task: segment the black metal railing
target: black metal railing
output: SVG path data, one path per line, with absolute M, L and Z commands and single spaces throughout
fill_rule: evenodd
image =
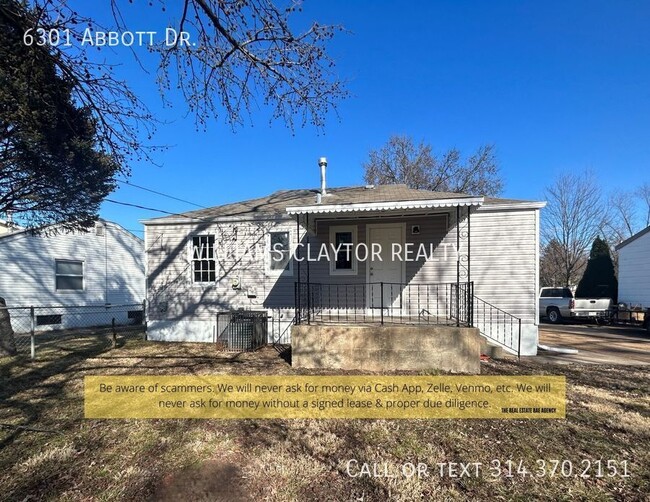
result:
M 324 322 L 335 323 L 376 323 L 421 324 L 471 326 L 473 310 L 472 305 L 472 294 L 473 288 L 471 283 L 430 283 L 426 284 L 410 283 L 299 283 L 295 282 L 295 293 L 296 323 Z
M 516 354 L 519 358 L 521 354 L 521 318 L 515 316 L 473 295 L 473 303 L 472 326 L 478 328 L 481 335 L 500 346 L 507 349 Z
M 477 327 L 482 336 L 515 354 L 521 355 L 521 319 L 475 296 L 473 282 L 420 284 L 416 283 L 299 283 L 295 282 L 295 323 L 374 323 L 421 324 Z

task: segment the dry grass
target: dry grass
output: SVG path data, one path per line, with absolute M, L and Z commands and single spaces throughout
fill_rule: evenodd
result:
M 89 337 L 40 348 L 37 361 L 20 358 L 0 358 L 0 492 L 5 500 L 346 500 L 569 500 L 643 500 L 650 491 L 650 375 L 647 368 L 600 366 L 542 366 L 535 362 L 493 361 L 483 365 L 484 374 L 566 374 L 569 383 L 567 420 L 173 420 L 84 420 L 83 415 L 83 375 L 99 374 L 295 374 L 316 373 L 294 369 L 271 348 L 252 354 L 234 355 L 218 352 L 214 346 L 199 344 L 163 344 L 131 340 L 114 350 L 102 337 Z M 537 459 L 568 459 L 578 464 L 582 459 L 628 460 L 629 478 L 506 478 L 491 479 L 487 468 L 479 478 L 441 478 L 432 469 L 429 477 L 349 477 L 345 470 L 350 459 L 387 466 L 390 474 L 398 473 L 402 464 L 423 462 L 434 469 L 437 462 L 489 462 L 494 459 L 523 461 L 533 468 Z

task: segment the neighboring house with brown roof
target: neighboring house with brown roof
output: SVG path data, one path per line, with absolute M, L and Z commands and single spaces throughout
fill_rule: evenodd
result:
M 639 306 L 650 307 L 650 226 L 615 246 L 619 253 L 618 264 L 618 301 L 632 306 Z
M 536 354 L 538 325 L 537 305 L 539 246 L 539 210 L 545 203 L 411 189 L 404 185 L 388 185 L 311 190 L 282 190 L 265 197 L 144 221 L 147 278 L 148 318 L 148 338 L 156 340 L 213 342 L 223 339 L 224 330 L 217 322 L 217 313 L 241 309 L 261 311 L 268 315 L 268 342 L 290 343 L 290 333 L 293 322 L 390 323 L 473 325 L 494 342 L 515 353 Z

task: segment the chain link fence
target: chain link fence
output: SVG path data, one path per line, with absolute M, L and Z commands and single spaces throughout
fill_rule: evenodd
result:
M 29 353 L 33 359 L 39 350 L 49 345 L 55 345 L 87 337 L 103 338 L 106 343 L 115 345 L 118 338 L 144 338 L 146 330 L 145 313 L 145 302 L 136 304 L 110 305 L 29 306 L 11 307 L 0 307 L 0 335 L 4 347 L 12 340 L 18 353 Z

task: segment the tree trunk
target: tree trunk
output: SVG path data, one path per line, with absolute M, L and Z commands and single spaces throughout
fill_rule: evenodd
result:
M 6 305 L 5 299 L 0 297 L 0 356 L 5 355 L 14 355 L 17 353 L 13 330 L 11 324 L 9 310 L 5 309 Z

